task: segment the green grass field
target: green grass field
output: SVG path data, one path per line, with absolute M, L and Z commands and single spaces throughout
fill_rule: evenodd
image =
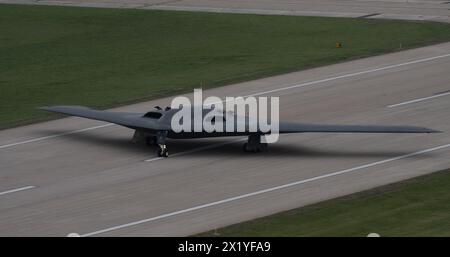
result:
M 0 128 L 52 118 L 56 116 L 35 110 L 37 106 L 62 104 L 69 105 L 74 104 L 105 108 L 188 91 L 201 86 L 207 88 L 326 64 L 398 50 L 400 46 L 408 48 L 450 40 L 450 26 L 446 24 L 356 19 L 275 16 L 134 10 L 64 7 L 0 5 Z M 344 48 L 336 49 L 334 44 L 339 41 L 343 43 Z
M 366 191 L 308 206 L 220 229 L 215 232 L 222 236 L 366 236 L 370 233 L 376 232 L 383 236 L 450 236 L 450 170 L 447 170 Z M 198 236 L 217 236 L 214 231 L 211 231 Z

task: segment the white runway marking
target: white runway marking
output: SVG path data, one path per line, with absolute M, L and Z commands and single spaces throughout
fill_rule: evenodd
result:
M 226 145 L 247 140 L 247 138 L 242 138 L 240 139 L 231 141 L 217 144 L 214 144 L 197 148 L 195 148 L 191 150 L 186 151 L 177 153 L 170 155 L 170 158 L 187 154 L 215 148 Z M 144 161 L 149 162 L 151 162 L 159 160 L 165 159 L 167 158 L 161 157 L 156 157 Z
M 450 95 L 450 92 L 446 92 L 446 93 L 437 94 L 432 96 L 416 99 L 400 103 L 387 106 L 388 107 L 390 108 L 395 107 L 401 106 L 413 103 L 415 103 L 428 100 L 431 99 L 448 95 Z
M 128 223 L 104 229 L 88 233 L 81 235 L 83 237 L 91 236 L 113 231 L 141 224 L 166 218 L 173 216 L 190 212 L 226 203 L 250 197 L 298 185 L 331 177 L 344 174 L 387 163 L 411 157 L 434 151 L 439 150 L 450 147 L 450 144 L 449 144 L 439 146 L 411 153 L 363 165 L 343 170 L 330 173 L 323 175 L 286 184 L 265 189 L 246 194 L 241 195 L 193 207 L 165 214 L 150 218 Z
M 1 192 L 0 191 L 0 195 L 4 195 L 17 192 L 26 190 L 31 189 L 36 187 L 34 186 L 25 186 L 27 187 L 23 187 L 10 190 Z
M 290 86 L 280 88 L 261 92 L 253 93 L 244 97 L 262 95 L 270 93 L 282 91 L 317 84 L 345 78 L 353 77 L 365 74 L 381 71 L 404 66 L 425 62 L 447 57 L 449 58 L 450 54 L 441 55 L 432 57 L 424 58 L 406 62 L 367 70 L 363 71 L 350 73 L 319 80 L 307 82 Z M 107 124 L 93 127 L 77 130 L 67 132 L 50 136 L 37 138 L 19 142 L 4 145 L 0 145 L 0 149 L 2 149 L 15 146 L 44 140 L 63 136 L 73 134 L 105 127 L 113 125 L 109 123 Z
M 370 73 L 386 70 L 419 63 L 438 59 L 448 57 L 450 56 L 450 54 L 446 54 L 444 55 L 437 56 L 421 59 L 415 60 L 398 64 L 391 65 L 372 69 L 358 72 L 350 73 L 338 76 L 328 78 L 299 84 L 271 90 L 261 92 L 252 94 L 247 96 L 256 96 L 276 92 L 297 88 L 308 86 L 315 84 L 327 82 L 344 78 L 348 78 Z
M 73 134 L 82 132 L 92 130 L 109 126 L 115 125 L 116 124 L 109 123 L 107 124 L 101 125 L 78 130 L 70 131 L 65 133 L 57 134 L 49 136 L 41 137 L 28 140 L 14 143 L 4 145 L 0 145 L 0 149 L 6 148 L 23 144 L 41 141 L 44 140 L 54 138 L 63 136 Z

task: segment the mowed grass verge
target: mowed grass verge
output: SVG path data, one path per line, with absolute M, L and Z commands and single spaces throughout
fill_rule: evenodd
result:
M 358 193 L 285 212 L 243 223 L 234 225 L 202 234 L 198 236 L 331 236 L 366 236 L 370 233 L 377 233 L 383 236 L 450 236 L 450 170 L 446 170 Z
M 41 6 L 7 5 L 0 4 L 0 128 L 12 126 L 56 117 L 55 115 L 36 110 L 37 106 L 54 105 L 84 105 L 100 108 L 106 108 L 189 91 L 194 88 L 208 88 L 321 65 L 398 50 L 450 40 L 450 26 L 447 24 L 359 19 L 276 16 L 158 11 Z M 343 42 L 343 48 L 335 48 L 335 42 Z

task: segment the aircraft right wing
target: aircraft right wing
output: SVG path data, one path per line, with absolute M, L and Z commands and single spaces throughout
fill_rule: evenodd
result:
M 314 132 L 324 132 L 347 133 L 436 133 L 440 131 L 430 129 L 422 127 L 408 126 L 397 126 L 363 125 L 348 125 L 318 124 L 294 123 L 280 122 L 279 133 L 291 133 Z
M 96 120 L 98 120 L 113 123 L 127 127 L 134 128 L 139 128 L 155 130 L 165 130 L 170 129 L 160 124 L 148 121 L 148 119 L 142 117 L 142 114 L 138 113 L 113 112 L 97 110 L 86 107 L 80 106 L 52 106 L 50 107 L 40 107 L 39 109 L 47 111 L 65 114 L 75 116 Z

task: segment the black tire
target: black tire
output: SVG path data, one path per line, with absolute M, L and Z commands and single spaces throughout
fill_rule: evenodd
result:
M 259 146 L 260 151 L 264 151 L 268 148 L 268 144 L 266 143 L 261 143 L 260 148 Z
M 165 158 L 169 156 L 169 154 L 167 150 L 159 149 L 158 148 L 157 153 L 158 157 L 165 157 Z
M 249 151 L 247 149 L 248 144 L 246 143 L 244 143 L 243 146 L 243 151 L 245 152 Z

